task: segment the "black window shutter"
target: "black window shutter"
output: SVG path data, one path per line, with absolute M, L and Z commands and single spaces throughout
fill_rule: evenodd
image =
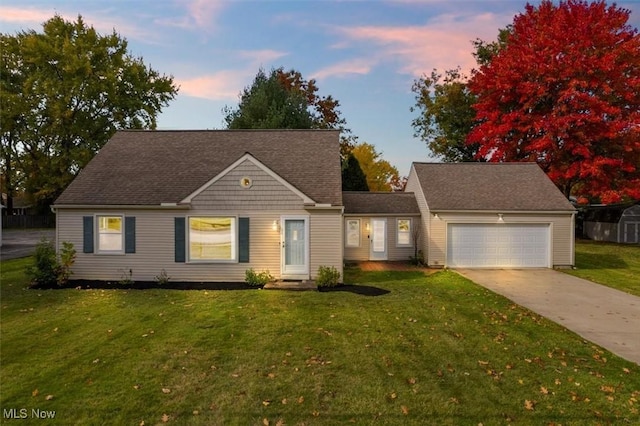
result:
M 239 244 L 238 251 L 239 259 L 238 257 L 240 263 L 249 263 L 249 218 L 244 218 L 240 217 L 239 220 Z
M 83 253 L 94 253 L 94 231 L 93 216 L 83 216 Z
M 175 262 L 180 263 L 184 263 L 186 260 L 186 234 L 185 217 L 175 217 Z
M 125 219 L 125 253 L 136 253 L 136 218 L 127 216 Z

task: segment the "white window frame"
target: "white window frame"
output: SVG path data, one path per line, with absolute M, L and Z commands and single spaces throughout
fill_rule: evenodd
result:
M 361 245 L 361 223 L 360 219 L 346 219 L 345 222 L 345 247 L 360 247 Z M 357 243 L 349 243 L 350 222 L 356 222 L 357 224 Z
M 94 251 L 98 254 L 125 254 L 125 222 L 123 214 L 98 214 L 94 216 L 95 226 L 95 244 L 96 250 Z M 101 223 L 100 223 L 102 219 L 108 219 L 111 218 L 116 218 L 120 220 L 120 248 L 115 250 L 103 249 L 100 243 L 102 234 L 114 234 L 116 233 L 101 232 Z
M 412 239 L 413 223 L 412 218 L 397 218 L 396 221 L 396 247 L 413 247 Z M 401 243 L 400 240 L 401 231 L 400 230 L 400 221 L 407 221 L 409 225 L 409 231 L 402 231 L 403 234 L 406 233 L 408 237 L 408 243 Z
M 188 216 L 186 222 L 186 233 L 187 255 L 187 263 L 238 263 L 238 220 L 237 216 L 223 215 L 212 215 L 208 214 L 206 215 L 198 215 Z M 218 259 L 210 258 L 212 259 L 204 258 L 204 259 L 192 257 L 191 236 L 191 219 L 231 219 L 231 258 L 226 259 L 222 258 Z

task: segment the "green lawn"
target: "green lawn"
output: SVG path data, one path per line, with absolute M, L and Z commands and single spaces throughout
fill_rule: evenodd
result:
M 55 411 L 55 424 L 174 424 L 303 425 L 353 423 L 358 424 L 575 425 L 640 423 L 640 367 L 601 349 L 570 332 L 447 270 L 426 276 L 419 272 L 364 272 L 348 269 L 346 279 L 389 292 L 375 297 L 347 292 L 289 292 L 258 290 L 224 291 L 127 290 L 25 290 L 24 260 L 1 263 L 1 405 L 4 418 L 9 409 Z M 9 424 L 49 424 L 36 419 L 3 421 Z
M 576 241 L 576 270 L 564 270 L 564 272 L 635 295 L 640 297 L 640 245 L 626 245 L 596 242 L 583 240 L 584 241 Z

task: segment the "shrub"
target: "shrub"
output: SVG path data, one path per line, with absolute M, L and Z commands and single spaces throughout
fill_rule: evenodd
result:
M 121 279 L 117 282 L 121 285 L 131 285 L 135 282 L 132 277 L 132 269 L 127 270 L 121 269 Z
M 409 257 L 410 261 L 411 264 L 417 266 L 424 266 L 425 264 L 424 256 L 422 250 L 418 250 L 416 256 L 411 256 Z
M 72 243 L 67 242 L 63 242 L 59 258 L 52 242 L 43 237 L 36 247 L 34 255 L 34 263 L 26 269 L 26 273 L 31 279 L 31 285 L 41 287 L 52 287 L 56 285 L 62 286 L 67 283 L 72 273 L 71 268 L 75 260 L 76 252 Z
M 256 273 L 253 268 L 251 268 L 245 271 L 245 281 L 251 286 L 262 286 L 274 280 L 274 278 L 268 270 L 260 272 L 261 273 Z
M 161 285 L 167 284 L 170 280 L 170 275 L 169 277 L 165 269 L 162 269 L 159 275 L 155 276 L 154 278 L 155 282 Z
M 57 271 L 57 284 L 61 286 L 65 284 L 69 281 L 70 277 L 73 273 L 71 268 L 75 261 L 76 257 L 76 251 L 72 243 L 68 242 L 62 242 L 62 246 L 59 257 L 59 261 Z
M 324 266 L 319 266 L 316 281 L 318 287 L 334 287 L 338 285 L 340 280 L 341 275 L 335 267 L 331 266 L 332 267 Z

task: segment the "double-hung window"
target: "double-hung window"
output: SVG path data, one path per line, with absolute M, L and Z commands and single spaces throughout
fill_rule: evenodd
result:
M 189 217 L 188 222 L 189 260 L 194 261 L 233 261 L 237 260 L 237 242 L 236 217 Z
M 411 219 L 397 219 L 397 246 L 412 246 L 411 239 Z
M 360 219 L 346 219 L 346 231 L 345 242 L 347 247 L 360 247 Z
M 104 253 L 122 253 L 124 250 L 123 216 L 97 216 L 98 226 L 97 251 Z

